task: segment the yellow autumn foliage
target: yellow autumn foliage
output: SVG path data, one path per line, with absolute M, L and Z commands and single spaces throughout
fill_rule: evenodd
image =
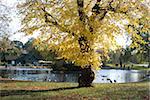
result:
M 39 31 L 39 35 L 35 42 L 35 45 L 38 45 L 40 50 L 42 50 L 45 48 L 52 50 L 57 53 L 58 56 L 66 60 L 71 61 L 80 66 L 85 67 L 86 65 L 90 65 L 94 68 L 98 68 L 101 64 L 102 58 L 103 56 L 108 57 L 108 52 L 111 50 L 116 50 L 121 47 L 116 44 L 115 36 L 123 33 L 130 35 L 133 40 L 131 46 L 134 47 L 138 47 L 139 42 L 144 44 L 143 40 L 138 33 L 141 32 L 149 32 L 150 26 L 149 27 L 150 15 L 150 9 L 142 1 L 138 0 L 28 0 L 28 1 L 18 6 L 22 13 L 24 17 L 22 20 L 22 31 L 28 34 L 32 34 Z M 86 42 L 84 41 L 83 46 L 84 50 L 88 46 L 88 51 L 84 52 L 81 52 L 82 47 L 78 39 L 82 37 L 86 37 Z M 83 8 L 79 8 L 77 1 L 83 1 L 84 5 Z M 97 14 L 97 12 L 92 11 L 95 5 L 99 5 L 99 10 Z M 83 16 L 84 21 L 80 19 L 82 15 L 79 15 L 79 10 L 82 10 Z

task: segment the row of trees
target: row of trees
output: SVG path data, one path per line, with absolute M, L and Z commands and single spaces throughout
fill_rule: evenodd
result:
M 48 60 L 46 59 L 51 60 L 53 59 L 48 59 L 53 56 L 51 54 L 50 57 L 48 55 L 44 55 L 43 53 L 38 51 L 34 45 L 33 46 L 34 39 L 30 39 L 29 41 L 24 44 L 23 43 L 19 41 L 14 41 L 16 40 L 12 41 L 8 38 L 10 37 L 0 37 L 3 39 L 0 39 L 0 60 L 2 64 L 9 63 L 11 63 L 11 61 L 15 61 L 15 65 L 20 63 L 21 64 L 33 64 L 33 62 L 36 62 L 39 58 L 39 60 L 41 59 Z
M 0 44 L 1 45 L 0 50 L 0 57 L 2 62 L 7 62 L 5 61 L 9 59 L 7 58 L 13 59 L 11 60 L 19 58 L 24 51 L 28 52 L 30 56 L 35 56 L 37 58 L 41 58 L 47 61 L 55 61 L 57 57 L 56 54 L 51 51 L 47 49 L 42 49 L 44 50 L 39 51 L 37 46 L 34 45 L 34 39 L 30 39 L 28 42 L 23 45 L 23 43 L 18 41 L 11 41 L 7 38 L 9 37 L 1 37 Z M 129 47 L 124 49 L 118 50 L 114 52 L 111 52 L 109 53 L 110 59 L 104 59 L 103 63 L 120 64 L 121 61 L 123 63 L 121 64 L 136 63 L 142 63 L 149 62 L 149 50 L 145 45 L 139 48 L 135 48 L 133 49 L 129 48 Z M 63 68 L 61 68 L 57 67 L 53 69 L 59 70 Z M 37 55 L 40 54 L 41 56 Z M 25 57 L 24 59 L 26 59 Z M 67 64 L 66 66 L 68 66 Z M 32 60 L 32 57 L 31 58 Z
M 143 45 L 144 44 L 140 44 L 140 46 L 136 48 L 132 48 L 128 47 L 127 48 L 123 48 L 114 52 L 111 52 L 110 54 L 110 58 L 109 62 L 112 63 L 116 63 L 116 64 L 121 62 L 122 63 L 126 63 L 124 64 L 131 63 L 145 63 L 150 62 L 150 58 L 149 54 L 150 55 L 149 40 L 149 33 L 144 33 L 143 35 L 142 33 L 142 37 L 141 35 L 142 39 L 147 43 Z

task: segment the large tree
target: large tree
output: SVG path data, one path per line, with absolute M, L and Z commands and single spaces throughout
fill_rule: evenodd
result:
M 91 68 L 98 68 L 101 64 L 101 58 L 105 56 L 106 59 L 109 50 L 115 50 L 119 48 L 117 44 L 115 38 L 116 40 L 117 35 L 121 35 L 125 34 L 130 36 L 133 41 L 131 46 L 138 47 L 140 43 L 144 44 L 140 35 L 137 34 L 140 32 L 149 32 L 149 17 L 150 19 L 149 12 L 149 8 L 144 4 L 143 0 L 28 0 L 19 6 L 24 17 L 22 21 L 23 26 L 21 30 L 27 34 L 39 33 L 39 36 L 34 44 L 39 45 L 40 50 L 46 47 L 52 50 L 57 53 L 57 55 L 61 57 L 66 60 L 71 61 L 77 65 L 79 65 L 83 68 L 83 72 L 79 78 L 79 86 L 90 86 L 93 80 L 93 73 Z

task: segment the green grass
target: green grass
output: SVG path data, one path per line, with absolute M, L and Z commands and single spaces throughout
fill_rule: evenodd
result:
M 125 64 L 127 69 L 127 67 L 130 67 L 131 70 L 149 70 L 150 72 L 150 68 L 149 68 L 142 66 L 138 66 L 138 64 Z M 109 66 L 113 68 L 120 68 L 120 66 L 121 65 L 117 66 L 114 64 L 107 64 L 105 65 Z M 124 65 L 124 64 L 123 63 L 123 65 Z
M 147 100 L 150 98 L 149 94 L 150 90 L 149 85 L 150 85 L 149 81 L 145 81 L 145 82 L 136 83 L 132 83 L 116 84 L 118 83 L 112 84 L 94 84 L 93 83 L 94 87 L 84 88 L 77 88 L 78 83 L 61 83 L 43 82 L 6 82 L 0 83 L 0 88 L 1 100 L 120 100 L 124 99 L 135 100 Z

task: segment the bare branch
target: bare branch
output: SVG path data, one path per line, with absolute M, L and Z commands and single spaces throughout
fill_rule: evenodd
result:
M 77 0 L 78 10 L 79 15 L 80 19 L 80 21 L 82 21 L 85 26 L 88 25 L 89 29 L 90 32 L 93 33 L 93 29 L 92 25 L 91 25 L 88 17 L 83 10 L 84 4 L 84 0 Z
M 112 7 L 112 2 L 113 4 L 114 0 L 111 0 L 109 3 L 108 11 L 109 10 L 110 11 L 117 12 L 117 9 L 119 9 L 119 4 L 115 7 L 117 8 Z M 117 13 L 122 13 L 126 14 L 127 12 L 128 11 L 122 12 L 124 11 L 120 11 Z
M 85 8 L 86 10 L 90 4 L 93 0 L 90 0 L 90 1 Z
M 120 11 L 118 12 L 117 9 L 119 9 L 119 3 L 115 8 L 111 6 L 113 5 L 111 4 L 115 1 L 114 0 L 110 0 L 112 1 L 108 2 L 108 6 L 105 8 L 100 7 L 99 2 L 100 4 L 101 0 L 97 0 L 97 1 L 92 9 L 92 12 L 96 14 L 96 16 L 101 14 L 101 18 L 100 16 L 99 20 L 103 20 L 106 15 L 108 11 L 112 11 L 117 13 L 122 13 L 127 14 L 127 11 L 123 12 L 124 11 Z
M 45 7 L 43 8 L 42 9 L 45 14 L 45 22 L 50 22 L 54 24 L 54 25 L 58 25 L 58 23 L 54 17 L 49 13 L 45 10 Z M 48 18 L 49 15 L 54 21 L 50 21 Z

